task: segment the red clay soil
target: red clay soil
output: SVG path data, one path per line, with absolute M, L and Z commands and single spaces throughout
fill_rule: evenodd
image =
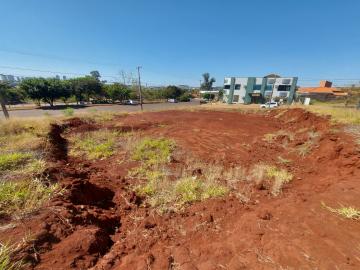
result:
M 35 240 L 20 251 L 15 259 L 21 257 L 30 262 L 29 269 L 166 269 L 202 270 L 212 269 L 360 269 L 360 221 L 346 219 L 325 209 L 321 203 L 334 207 L 342 205 L 360 208 L 360 154 L 355 145 L 353 138 L 341 131 L 341 127 L 333 127 L 327 119 L 299 109 L 293 109 L 287 111 L 275 110 L 265 114 L 247 114 L 238 112 L 188 111 L 155 112 L 122 116 L 100 126 L 78 121 L 76 125 L 68 124 L 64 134 L 64 127 L 53 127 L 50 137 L 54 151 L 50 153 L 53 163 L 47 172 L 52 180 L 57 181 L 64 187 L 64 194 L 55 198 L 37 214 L 20 221 L 14 221 L 1 227 L 0 240 L 18 242 L 30 231 Z M 127 159 L 126 151 L 120 148 L 116 155 L 106 160 L 92 161 L 66 156 L 59 142 L 66 144 L 65 138 L 71 133 L 97 129 L 102 126 L 125 131 L 138 130 L 143 136 L 166 137 L 174 139 L 178 147 L 188 153 L 208 162 L 219 162 L 225 166 L 241 166 L 247 169 L 260 162 L 285 168 L 294 175 L 293 181 L 286 185 L 278 197 L 271 196 L 268 190 L 254 186 L 246 192 L 251 195 L 249 202 L 243 203 L 233 193 L 223 198 L 211 199 L 190 205 L 184 211 L 159 215 L 154 209 L 142 204 L 142 200 L 131 189 L 134 180 L 127 177 L 127 171 L 137 164 Z M 303 157 L 291 150 L 304 146 L 309 137 L 310 130 L 315 135 L 313 149 Z M 264 140 L 264 134 L 275 134 L 282 130 L 272 141 Z M 279 157 L 293 161 L 288 164 L 279 163 Z M 288 133 L 295 134 L 293 139 L 289 139 Z

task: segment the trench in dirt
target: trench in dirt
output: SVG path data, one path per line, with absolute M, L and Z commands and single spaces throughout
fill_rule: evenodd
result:
M 340 202 L 360 205 L 358 181 L 360 165 L 359 152 L 354 147 L 352 138 L 341 132 L 333 133 L 329 120 L 301 110 L 273 111 L 266 115 L 251 115 L 229 112 L 185 112 L 149 113 L 121 117 L 101 125 L 73 119 L 61 126 L 53 125 L 49 134 L 51 149 L 48 157 L 53 163 L 47 171 L 49 178 L 60 183 L 64 190 L 63 195 L 54 198 L 45 209 L 19 226 L 7 231 L 15 240 L 29 230 L 35 233 L 33 242 L 17 255 L 31 262 L 30 269 L 266 269 L 301 266 L 305 269 L 328 268 L 335 265 L 343 269 L 354 269 L 360 264 L 356 259 L 359 251 L 349 248 L 348 244 L 360 241 L 359 224 L 352 221 L 342 220 L 321 208 L 321 200 L 330 203 Z M 271 196 L 268 189 L 257 186 L 241 186 L 239 191 L 250 194 L 251 199 L 245 203 L 234 194 L 218 199 L 211 199 L 188 206 L 184 211 L 167 213 L 160 215 L 150 207 L 142 205 L 143 200 L 132 191 L 134 180 L 127 177 L 128 170 L 136 165 L 121 151 L 111 158 L 94 162 L 68 155 L 67 135 L 105 128 L 117 129 L 124 132 L 141 131 L 143 136 L 166 137 L 174 139 L 179 147 L 205 161 L 210 162 L 216 160 L 225 166 L 249 166 L 263 162 L 284 167 L 294 175 L 294 181 L 285 187 L 278 199 Z M 312 151 L 305 158 L 283 147 L 297 148 L 306 142 L 309 130 L 320 134 Z M 271 142 L 264 140 L 264 134 L 274 134 L 280 130 L 299 133 L 292 141 L 283 132 Z M 279 165 L 279 156 L 293 162 Z

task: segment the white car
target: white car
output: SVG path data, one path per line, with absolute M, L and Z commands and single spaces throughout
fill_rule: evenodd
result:
M 278 102 L 270 101 L 272 102 L 266 102 L 265 104 L 261 104 L 260 107 L 261 108 L 275 108 L 279 106 Z
M 171 103 L 177 103 L 179 102 L 175 99 L 171 98 L 172 99 L 168 99 L 168 102 Z
M 126 105 L 137 105 L 140 103 L 138 101 L 134 100 L 129 99 L 131 100 L 127 100 L 123 103 Z

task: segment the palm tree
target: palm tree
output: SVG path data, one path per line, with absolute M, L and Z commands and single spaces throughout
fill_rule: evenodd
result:
M 209 73 L 205 73 L 202 75 L 204 80 L 202 84 L 201 85 L 201 89 L 207 90 L 211 90 L 213 86 L 213 82 L 214 83 L 216 82 L 215 78 L 212 77 L 210 80 L 210 75 Z

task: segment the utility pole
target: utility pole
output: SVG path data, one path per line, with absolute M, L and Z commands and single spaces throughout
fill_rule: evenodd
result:
M 140 101 L 141 111 L 143 111 L 143 107 L 142 96 L 141 81 L 140 76 L 140 68 L 143 68 L 140 66 L 137 67 L 138 74 L 138 78 L 139 92 Z

